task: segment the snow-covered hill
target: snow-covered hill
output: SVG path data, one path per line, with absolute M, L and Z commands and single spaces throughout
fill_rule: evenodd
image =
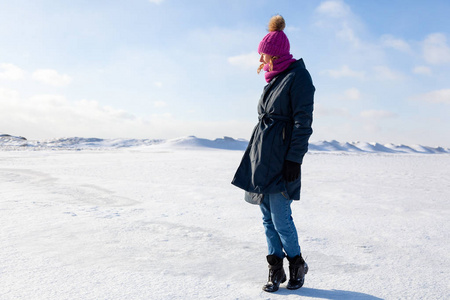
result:
M 309 151 L 340 151 L 344 152 L 377 153 L 422 153 L 427 154 L 450 153 L 450 149 L 441 147 L 433 147 L 418 145 L 413 145 L 409 146 L 400 144 L 391 144 L 393 143 L 386 144 L 362 142 L 344 142 L 344 143 L 333 140 L 334 141 L 327 141 L 311 142 L 309 146 Z
M 42 140 L 28 140 L 23 137 L 18 137 L 5 134 L 0 134 L 0 150 L 92 150 L 111 149 L 154 146 L 163 147 L 171 147 L 188 149 L 197 148 L 208 148 L 230 150 L 245 150 L 249 141 L 242 139 L 234 139 L 230 137 L 219 138 L 212 140 L 191 136 L 172 139 L 111 139 L 89 138 L 76 137 Z M 433 147 L 418 145 L 406 146 L 408 145 L 370 143 L 366 142 L 340 142 L 334 140 L 330 141 L 312 141 L 309 146 L 309 151 L 334 152 L 384 153 L 416 153 L 431 154 L 450 153 L 450 149 L 441 147 Z

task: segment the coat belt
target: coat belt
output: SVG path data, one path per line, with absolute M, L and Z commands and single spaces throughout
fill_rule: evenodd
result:
M 286 122 L 292 122 L 292 120 L 290 117 L 279 115 L 267 113 L 262 113 L 261 115 L 260 113 L 258 117 L 261 122 L 264 119 L 271 119 Z

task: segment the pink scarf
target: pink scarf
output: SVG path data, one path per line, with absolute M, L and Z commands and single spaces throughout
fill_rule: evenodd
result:
M 266 82 L 268 82 L 269 83 L 272 79 L 285 70 L 294 62 L 296 61 L 291 54 L 287 54 L 289 55 L 284 55 L 275 60 L 273 60 L 273 70 L 269 72 L 270 65 L 268 64 L 264 65 L 263 70 L 266 71 L 265 76 Z

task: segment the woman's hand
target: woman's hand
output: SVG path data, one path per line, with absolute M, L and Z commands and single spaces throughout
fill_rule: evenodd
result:
M 300 165 L 299 163 L 287 160 L 285 160 L 283 171 L 283 174 L 284 178 L 287 182 L 291 182 L 298 179 L 300 175 Z

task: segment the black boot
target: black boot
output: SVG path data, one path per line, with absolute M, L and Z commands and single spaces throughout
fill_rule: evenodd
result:
M 263 290 L 267 292 L 274 292 L 278 290 L 281 283 L 285 282 L 286 280 L 286 276 L 285 272 L 283 268 L 283 259 L 278 257 L 274 255 L 268 255 L 267 260 L 269 264 L 269 271 L 268 280 L 267 284 L 263 286 Z
M 308 266 L 300 254 L 300 255 L 290 258 L 288 257 L 289 264 L 290 277 L 289 281 L 287 285 L 287 289 L 289 289 L 293 290 L 301 288 L 303 286 L 304 282 L 305 275 L 308 271 Z

